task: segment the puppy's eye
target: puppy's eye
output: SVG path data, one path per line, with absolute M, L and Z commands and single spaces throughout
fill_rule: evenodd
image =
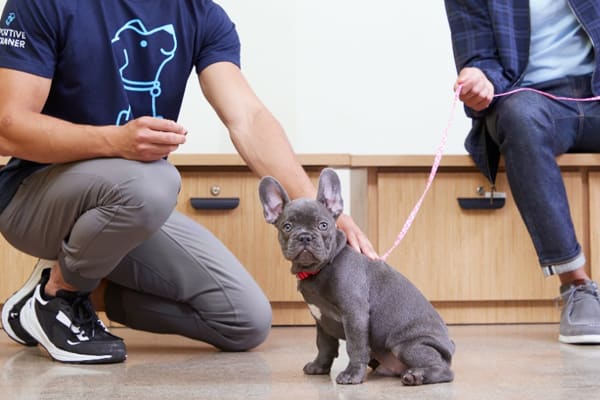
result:
M 328 222 L 324 221 L 323 221 L 318 224 L 318 229 L 322 231 L 326 231 L 327 230 L 329 226 Z
M 282 225 L 282 231 L 287 233 L 291 231 L 292 229 L 292 224 L 289 222 L 287 222 Z

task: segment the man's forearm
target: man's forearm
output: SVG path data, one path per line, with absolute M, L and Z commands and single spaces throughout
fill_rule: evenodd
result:
M 41 163 L 61 163 L 93 158 L 111 156 L 111 147 L 107 137 L 111 129 L 117 129 L 113 126 L 96 127 L 88 125 L 79 125 L 34 112 L 24 111 L 17 113 L 8 111 L 0 115 L 0 151 L 1 155 L 13 156 Z
M 251 169 L 259 176 L 271 175 L 281 182 L 293 199 L 302 197 L 311 198 L 316 198 L 316 189 L 297 159 L 287 138 L 278 121 L 265 111 L 255 117 L 250 128 L 231 129 L 232 141 L 241 156 Z

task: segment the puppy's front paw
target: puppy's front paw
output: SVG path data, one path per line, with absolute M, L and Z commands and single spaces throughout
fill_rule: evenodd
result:
M 329 374 L 331 366 L 330 364 L 328 365 L 324 365 L 319 363 L 315 361 L 311 361 L 305 365 L 303 369 L 304 373 L 310 375 L 314 375 Z
M 415 368 L 413 369 L 409 369 L 402 375 L 401 379 L 404 385 L 411 386 L 423 385 L 425 378 L 425 370 L 421 368 Z
M 336 382 L 339 384 L 359 384 L 363 382 L 365 376 L 366 370 L 366 366 L 361 364 L 355 365 L 349 364 L 346 369 L 339 374 L 336 378 Z

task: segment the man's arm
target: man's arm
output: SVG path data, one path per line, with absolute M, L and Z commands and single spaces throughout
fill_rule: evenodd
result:
M 237 66 L 226 61 L 210 65 L 199 74 L 200 85 L 205 96 L 229 131 L 231 139 L 238 152 L 252 171 L 260 177 L 271 175 L 281 182 L 292 198 L 316 198 L 316 189 L 298 161 L 280 124 L 258 98 L 250 87 Z M 372 258 L 378 257 L 366 236 L 348 215 L 342 215 L 338 220 L 338 226 L 346 233 L 350 246 Z
M 455 84 L 455 90 L 458 85 L 462 85 L 460 98 L 471 111 L 481 111 L 488 107 L 493 99 L 493 95 L 505 89 L 511 84 L 504 74 L 504 68 L 499 57 L 488 0 L 445 0 L 446 12 L 451 32 L 452 44 L 456 66 L 459 76 Z M 471 116 L 477 115 L 471 112 Z
M 51 88 L 51 80 L 46 78 L 14 70 L 0 68 L 0 155 L 12 156 L 41 163 L 61 163 L 101 157 L 120 157 L 144 161 L 157 160 L 167 155 L 185 141 L 185 129 L 172 121 L 143 117 L 132 121 L 121 127 L 109 125 L 105 126 L 96 126 L 77 124 L 48 116 L 41 113 Z
M 316 189 L 297 160 L 295 155 L 283 130 L 279 123 L 261 102 L 251 89 L 237 66 L 227 62 L 212 64 L 200 73 L 200 84 L 205 96 L 229 131 L 232 142 L 241 156 L 253 172 L 260 176 L 271 175 L 277 178 L 286 189 L 292 198 L 306 197 L 311 198 L 316 198 Z

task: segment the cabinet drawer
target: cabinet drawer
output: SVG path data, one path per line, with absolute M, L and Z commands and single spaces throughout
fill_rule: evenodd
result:
M 183 171 L 182 176 L 182 187 L 177 208 L 184 213 L 204 226 L 216 235 L 237 257 L 264 290 L 271 302 L 303 301 L 296 288 L 296 279 L 290 272 L 290 262 L 283 257 L 278 243 L 276 229 L 264 220 L 262 207 L 258 194 L 259 179 L 250 171 L 210 172 Z M 212 199 L 218 202 L 221 199 L 239 199 L 239 204 L 233 208 L 196 209 L 191 204 L 191 198 Z M 310 174 L 313 179 L 318 179 L 318 171 Z
M 0 303 L 2 303 L 10 296 L 20 288 L 27 279 L 32 271 L 37 259 L 25 254 L 14 248 L 0 235 Z
M 464 210 L 458 204 L 457 197 L 477 197 L 476 189 L 480 186 L 488 188 L 490 184 L 477 172 L 442 172 L 437 175 L 412 226 L 399 246 L 391 253 L 388 262 L 404 274 L 421 289 L 431 301 L 545 300 L 558 296 L 558 280 L 544 278 L 539 268 L 533 245 L 511 196 L 505 174 L 498 175 L 497 190 L 506 193 L 506 204 L 502 208 L 490 210 Z M 380 254 L 385 253 L 393 244 L 408 215 L 423 192 L 429 174 L 418 172 L 380 172 L 377 176 L 377 212 L 379 248 Z M 584 221 L 586 217 L 584 187 L 580 172 L 563 172 L 578 238 L 586 250 L 587 238 L 584 234 Z

